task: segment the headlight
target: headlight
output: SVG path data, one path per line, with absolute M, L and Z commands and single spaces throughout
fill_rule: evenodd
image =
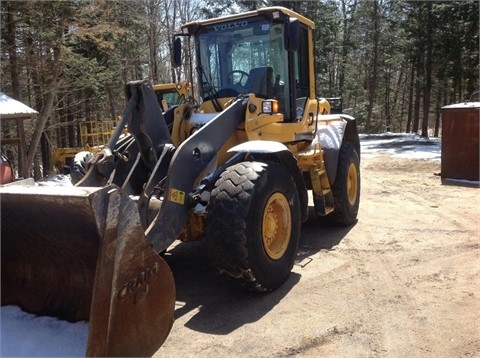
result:
M 262 113 L 270 114 L 277 113 L 279 109 L 279 105 L 277 100 L 269 100 L 265 101 L 262 101 Z

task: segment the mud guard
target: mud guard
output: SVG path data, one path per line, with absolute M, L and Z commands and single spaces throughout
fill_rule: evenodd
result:
M 297 164 L 297 161 L 289 149 L 283 144 L 279 142 L 271 141 L 256 140 L 254 141 L 248 141 L 235 146 L 229 149 L 228 152 L 241 153 L 247 153 L 252 155 L 257 160 L 264 160 L 273 159 L 284 166 L 292 176 L 296 185 L 299 196 L 301 211 L 301 221 L 304 222 L 308 219 L 308 192 L 307 192 L 303 176 Z
M 311 145 L 319 143 L 324 151 L 324 155 L 325 165 L 327 169 L 327 175 L 331 186 L 335 181 L 336 177 L 339 152 L 343 141 L 348 141 L 353 144 L 360 158 L 360 145 L 356 121 L 353 117 L 343 114 L 339 115 L 341 120 L 336 120 L 320 121 L 317 127 L 317 131 Z

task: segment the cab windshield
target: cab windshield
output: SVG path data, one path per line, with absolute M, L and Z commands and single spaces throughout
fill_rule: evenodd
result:
M 273 23 L 261 17 L 254 17 L 226 23 L 207 26 L 203 32 L 197 38 L 199 68 L 198 69 L 202 84 L 201 88 L 202 96 L 205 100 L 214 96 L 218 98 L 225 97 L 234 97 L 242 93 L 255 93 L 258 97 L 269 98 L 277 98 L 280 102 L 284 96 L 284 91 L 288 86 L 287 57 L 284 49 L 283 28 L 283 23 Z

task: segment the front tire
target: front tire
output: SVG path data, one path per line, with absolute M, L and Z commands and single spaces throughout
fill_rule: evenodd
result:
M 243 162 L 226 169 L 216 183 L 211 195 L 206 222 L 206 241 L 213 264 L 222 275 L 237 282 L 248 289 L 260 292 L 271 291 L 280 286 L 289 276 L 296 257 L 300 235 L 300 205 L 298 193 L 291 175 L 284 167 L 277 163 Z

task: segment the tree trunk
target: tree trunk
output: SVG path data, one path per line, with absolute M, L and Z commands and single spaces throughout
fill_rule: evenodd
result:
M 166 15 L 165 20 L 167 36 L 169 40 L 169 45 L 168 43 L 170 54 L 170 61 L 172 61 L 173 57 L 173 53 L 172 34 L 171 30 L 174 28 L 175 24 L 171 24 L 170 21 L 170 17 Z M 170 66 L 171 70 L 171 76 L 172 82 L 176 82 L 177 78 L 177 73 L 176 69 L 172 66 Z M 173 14 L 172 19 L 176 19 L 177 15 L 177 1 L 173 1 Z M 164 9 L 166 13 L 170 10 L 169 9 L 167 2 L 165 2 L 165 6 Z
M 441 110 L 441 103 L 443 87 L 441 87 L 438 89 L 436 101 L 435 120 L 434 133 L 434 137 L 438 137 L 439 135 L 440 126 Z
M 390 71 L 388 70 L 386 71 L 385 72 L 385 83 L 384 106 L 385 126 L 385 130 L 387 132 L 391 132 L 392 120 L 391 104 L 390 99 L 390 91 L 391 93 L 390 84 L 391 79 L 390 76 Z
M 410 133 L 411 132 L 411 128 L 413 115 L 413 101 L 414 101 L 413 97 L 414 89 L 414 84 L 415 70 L 414 65 L 412 65 L 410 78 L 410 82 L 408 100 L 408 110 L 406 128 L 406 133 Z
M 353 20 L 357 4 L 357 0 L 355 0 L 349 5 L 350 13 L 349 15 L 347 8 L 349 4 L 347 4 L 347 0 L 341 0 L 341 8 L 343 19 L 342 48 L 341 53 L 339 75 L 339 96 L 342 96 L 344 93 L 345 73 L 348 61 L 348 57 L 350 46 L 349 42 L 350 40 L 350 24 Z
M 430 108 L 430 102 L 432 82 L 432 25 L 432 4 L 430 1 L 427 5 L 427 21 L 426 28 L 427 32 L 426 41 L 426 47 L 425 70 L 425 84 L 423 96 L 423 113 L 422 126 L 421 137 L 428 137 L 429 116 Z
M 375 104 L 378 72 L 378 46 L 379 42 L 378 23 L 378 1 L 376 0 L 373 3 L 373 39 L 372 37 L 373 45 L 373 57 L 371 62 L 372 68 L 369 76 L 368 85 L 368 95 L 367 116 L 366 120 L 365 129 L 366 133 L 370 133 L 372 129 L 372 117 L 374 104 Z
M 50 154 L 51 151 L 48 139 L 45 133 L 46 132 L 42 132 L 40 143 L 41 147 L 41 155 L 43 167 L 43 176 L 46 176 L 51 173 L 52 169 Z
M 59 119 L 59 126 L 56 131 L 57 133 L 57 147 L 64 148 L 68 147 L 66 132 L 66 126 L 68 121 L 67 117 L 67 113 L 68 101 L 66 93 L 60 93 L 61 100 L 59 102 L 59 107 L 58 111 Z
M 64 30 L 67 25 L 66 18 L 61 18 L 58 23 L 58 28 L 56 33 L 57 37 L 57 40 L 51 48 L 52 52 L 52 59 L 50 64 L 51 72 L 51 80 L 46 84 L 45 88 L 49 89 L 46 96 L 42 107 L 37 118 L 35 128 L 27 152 L 27 165 L 30 167 L 33 163 L 38 145 L 39 145 L 42 133 L 44 132 L 45 126 L 53 110 L 55 97 L 57 93 L 55 89 L 58 87 L 58 78 L 61 71 L 61 64 L 60 64 L 62 52 L 61 41 L 64 35 Z
M 110 117 L 112 121 L 116 122 L 116 113 L 115 109 L 114 96 L 112 86 L 108 86 L 106 90 L 107 90 L 108 99 L 109 103 Z
M 421 79 L 423 75 L 423 63 L 421 59 L 423 57 L 419 55 L 416 59 L 416 66 L 415 93 L 414 108 L 413 119 L 412 132 L 417 133 L 419 128 L 420 110 L 420 105 L 422 94 L 422 84 Z
M 48 92 L 44 105 L 41 110 L 37 118 L 34 132 L 29 146 L 27 152 L 27 163 L 29 167 L 32 165 L 39 142 L 47 121 L 52 113 L 54 100 L 56 94 L 53 90 Z M 56 75 L 49 87 L 51 88 L 55 88 L 56 82 Z
M 76 132 L 74 123 L 75 119 L 73 104 L 74 106 L 74 98 L 72 96 L 70 92 L 66 97 L 67 97 L 67 106 L 66 110 L 67 116 L 67 124 L 68 122 L 67 131 L 67 135 L 68 141 L 67 141 L 70 147 L 74 147 L 77 145 L 75 132 Z
M 148 7 L 149 28 L 148 35 L 149 42 L 150 72 L 150 77 L 154 84 L 159 83 L 158 68 L 158 49 L 159 45 L 158 40 L 158 30 L 156 18 L 157 18 L 159 3 L 155 0 L 149 0 Z
M 14 16 L 13 2 L 9 2 L 5 3 L 7 15 L 7 35 L 5 39 L 9 56 L 10 71 L 12 84 L 12 88 L 13 98 L 21 101 L 21 96 L 19 76 L 18 71 L 19 66 L 18 65 L 17 51 L 16 40 L 16 22 Z

